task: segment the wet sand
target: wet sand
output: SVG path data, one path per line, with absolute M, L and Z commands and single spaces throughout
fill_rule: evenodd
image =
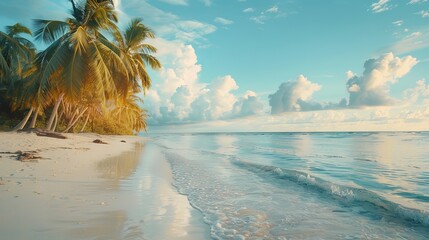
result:
M 8 239 L 209 239 L 209 227 L 203 223 L 200 213 L 189 205 L 186 196 L 180 195 L 172 185 L 172 176 L 170 167 L 159 150 L 145 139 L 137 137 L 87 135 L 66 135 L 70 139 L 62 140 L 36 136 L 32 134 L 0 133 L 0 152 L 7 152 L 37 150 L 42 159 L 37 162 L 22 162 L 15 160 L 12 154 L 0 154 L 0 226 L 1 238 Z M 91 141 L 98 137 L 109 144 L 96 144 Z M 125 139 L 126 143 L 120 142 Z

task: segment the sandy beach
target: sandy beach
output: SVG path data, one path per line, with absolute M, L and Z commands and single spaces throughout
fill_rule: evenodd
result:
M 0 138 L 0 228 L 3 239 L 206 239 L 209 235 L 209 228 L 203 223 L 201 214 L 190 206 L 186 196 L 180 195 L 172 185 L 172 176 L 170 167 L 158 149 L 145 138 L 130 136 L 104 136 L 93 134 L 66 134 L 67 139 L 60 139 L 36 136 L 32 133 L 9 133 L 1 132 Z M 34 151 L 35 155 L 41 157 L 35 161 L 24 162 L 17 160 L 16 151 Z M 92 143 L 96 139 L 100 139 L 108 144 Z

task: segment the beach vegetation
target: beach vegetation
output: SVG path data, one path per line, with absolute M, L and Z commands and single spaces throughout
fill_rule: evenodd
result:
M 161 68 L 161 63 L 154 55 L 158 49 L 147 43 L 147 39 L 156 38 L 153 30 L 146 26 L 140 18 L 132 19 L 123 32 L 118 26 L 119 19 L 112 0 L 70 0 L 71 8 L 71 17 L 61 20 L 34 19 L 35 28 L 34 32 L 19 23 L 12 26 L 7 26 L 5 32 L 0 32 L 0 88 L 1 94 L 0 103 L 2 108 L 1 119 L 11 118 L 7 124 L 15 130 L 38 127 L 49 131 L 70 132 L 93 131 L 106 134 L 128 134 L 137 133 L 147 128 L 146 120 L 147 116 L 146 111 L 142 109 L 143 101 L 140 96 L 151 87 L 151 79 L 148 73 L 148 68 L 157 69 Z M 45 45 L 45 49 L 38 51 L 30 39 L 33 35 L 35 42 Z

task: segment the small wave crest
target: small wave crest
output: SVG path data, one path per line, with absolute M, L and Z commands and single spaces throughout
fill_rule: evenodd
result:
M 366 189 L 336 184 L 315 176 L 303 172 L 281 168 L 273 166 L 269 166 L 246 162 L 236 159 L 232 159 L 234 164 L 242 168 L 255 173 L 261 173 L 270 175 L 275 178 L 288 180 L 298 184 L 307 186 L 312 189 L 326 193 L 343 203 L 352 204 L 358 204 L 364 206 L 372 205 L 372 207 L 376 207 L 388 215 L 425 226 L 429 226 L 429 212 L 422 210 L 407 207 L 389 200 L 373 192 Z

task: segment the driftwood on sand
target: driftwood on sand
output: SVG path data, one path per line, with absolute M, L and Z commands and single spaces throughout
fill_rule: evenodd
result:
M 38 154 L 37 156 L 37 151 L 26 151 L 24 152 L 20 151 L 15 152 L 19 155 L 17 155 L 17 160 L 21 161 L 22 162 L 38 162 L 37 158 L 38 159 L 42 159 L 41 158 Z
M 37 136 L 51 137 L 54 138 L 62 139 L 66 139 L 67 137 L 59 133 L 46 130 L 35 128 L 29 128 L 31 129 L 18 130 L 18 132 L 36 133 Z
M 16 159 L 17 160 L 23 162 L 38 162 L 38 158 L 39 159 L 43 158 L 39 156 L 37 151 L 18 151 L 14 152 L 0 152 L 0 154 L 8 154 L 15 155 Z
M 107 144 L 107 142 L 105 142 L 99 139 L 97 139 L 92 142 L 94 143 L 103 144 Z

